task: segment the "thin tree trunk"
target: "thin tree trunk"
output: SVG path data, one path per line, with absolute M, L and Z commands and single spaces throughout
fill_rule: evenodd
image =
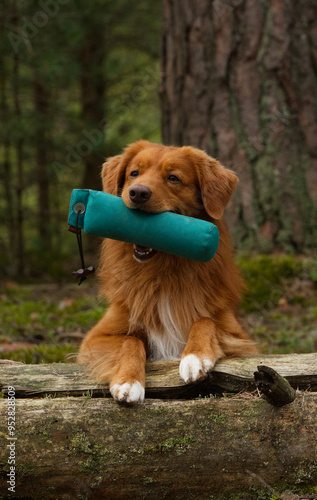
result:
M 24 254 L 25 250 L 23 228 L 24 223 L 23 208 L 23 138 L 18 137 L 16 145 L 17 176 L 16 181 L 16 191 L 17 213 L 16 221 L 17 247 L 17 271 L 19 276 L 24 275 Z M 19 90 L 19 58 L 18 54 L 15 54 L 14 61 L 14 93 L 15 113 L 17 120 L 21 120 L 21 112 Z
M 86 34 L 85 45 L 80 52 L 79 57 L 81 72 L 80 78 L 81 92 L 81 100 L 82 106 L 81 111 L 84 127 L 77 150 L 82 155 L 82 159 L 85 166 L 83 184 L 85 188 L 101 190 L 101 180 L 100 176 L 101 168 L 104 158 L 101 153 L 103 146 L 104 101 L 105 85 L 104 71 L 105 47 L 104 26 L 98 22 L 95 23 L 85 26 Z
M 204 149 L 227 166 L 236 170 L 240 178 L 240 186 L 227 211 L 227 218 L 236 243 L 242 248 L 264 250 L 294 250 L 300 252 L 315 248 L 317 236 L 317 86 L 315 77 L 317 68 L 317 3 L 311 0 L 265 0 L 261 1 L 249 0 L 230 1 L 216 0 L 163 0 L 162 71 L 163 77 L 161 91 L 163 141 L 177 145 L 190 144 Z
M 6 223 L 8 239 L 4 245 L 6 248 L 8 257 L 11 263 L 13 257 L 12 252 L 16 247 L 16 243 L 15 239 L 16 233 L 14 213 L 14 205 L 12 189 L 12 166 L 10 156 L 10 143 L 7 139 L 3 144 L 3 165 L 2 172 L 4 191 L 6 202 Z
M 85 25 L 85 45 L 79 52 L 81 99 L 81 112 L 83 127 L 76 150 L 80 155 L 84 164 L 83 187 L 98 190 L 102 190 L 101 179 L 101 167 L 104 160 L 103 152 L 104 138 L 104 121 L 105 76 L 104 78 L 105 44 L 104 27 L 98 20 L 94 23 Z M 100 244 L 99 238 L 87 234 L 86 241 L 86 250 L 95 252 Z
M 37 116 L 36 151 L 36 166 L 38 190 L 38 209 L 39 235 L 41 239 L 41 248 L 44 250 L 50 250 L 51 246 L 50 221 L 50 203 L 49 182 L 47 170 L 47 141 L 46 134 L 48 106 L 48 94 L 47 87 L 43 84 L 39 75 L 35 72 L 33 81 L 34 101 Z
M 11 145 L 9 139 L 8 134 L 5 134 L 1 147 L 2 152 L 1 171 L 1 179 L 3 184 L 4 196 L 6 203 L 6 209 L 4 215 L 5 224 L 7 232 L 6 237 L 2 232 L 0 245 L 2 250 L 7 254 L 9 267 L 11 267 L 13 263 L 14 252 L 16 247 L 16 243 L 15 238 L 16 234 L 16 230 L 14 222 L 15 216 L 12 183 L 12 167 L 10 155 L 10 151 Z M 9 118 L 7 70 L 3 59 L 0 59 L 0 115 L 2 124 L 8 123 Z M 0 32 L 2 32 L 4 28 L 4 17 L 6 13 L 3 5 L 3 9 L 0 13 Z
M 20 276 L 24 274 L 24 254 L 25 250 L 23 228 L 24 219 L 23 214 L 23 146 L 22 132 L 20 132 L 17 138 L 15 147 L 17 168 L 16 185 L 15 191 L 16 193 L 16 226 L 14 229 L 16 233 L 16 242 L 17 272 Z M 17 123 L 21 120 L 20 88 L 20 79 L 19 75 L 20 63 L 19 53 L 15 51 L 13 65 L 13 88 L 14 110 Z M 13 24 L 17 26 L 19 18 L 17 2 L 13 2 Z
M 14 215 L 15 215 L 12 185 L 12 165 L 10 155 L 10 151 L 11 145 L 8 133 L 6 130 L 3 135 L 1 146 L 2 153 L 1 168 L 1 178 L 3 185 L 4 196 L 6 203 L 6 209 L 4 213 L 4 222 L 7 232 L 2 232 L 0 236 L 0 248 L 7 256 L 6 261 L 10 269 L 14 264 L 15 238 Z M 9 120 L 9 108 L 8 99 L 9 95 L 8 84 L 8 70 L 6 66 L 4 58 L 0 58 L 0 115 L 1 123 L 6 124 Z M 9 9 L 6 1 L 4 1 L 0 10 L 0 33 L 4 33 L 5 23 L 11 13 Z M 4 41 L 2 37 L 0 48 L 0 52 L 3 52 Z

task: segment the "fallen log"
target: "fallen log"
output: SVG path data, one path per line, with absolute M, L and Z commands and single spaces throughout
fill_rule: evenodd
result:
M 295 389 L 317 391 L 317 353 L 306 354 L 253 356 L 246 359 L 221 360 L 204 379 L 192 384 L 185 384 L 178 373 L 179 362 L 174 361 L 150 363 L 147 368 L 146 389 L 146 397 L 151 398 L 177 399 L 182 398 L 188 399 L 211 394 L 235 393 L 255 390 L 254 373 L 259 365 L 267 365 L 274 369 L 291 384 Z M 84 365 L 56 363 L 58 364 L 20 365 L 0 365 L 0 390 L 6 395 L 7 385 L 15 385 L 16 397 L 80 396 L 88 392 L 93 397 L 111 397 L 108 387 L 99 385 L 87 375 Z
M 5 445 L 1 447 L 1 460 L 0 490 L 4 498 L 67 499 L 87 498 L 91 499 L 164 498 L 182 499 L 187 498 L 226 498 L 243 493 L 243 499 L 258 499 L 269 493 L 273 496 L 286 489 L 299 493 L 315 494 L 317 481 L 317 393 L 306 391 L 310 387 L 316 392 L 317 382 L 317 354 L 255 357 L 247 360 L 234 360 L 218 363 L 216 370 L 198 384 L 186 385 L 179 379 L 176 362 L 158 363 L 149 367 L 147 382 L 147 399 L 144 404 L 134 407 L 120 406 L 108 397 L 108 389 L 96 385 L 85 373 L 84 367 L 70 364 L 0 366 L 0 381 L 3 397 L 0 401 L 1 420 L 0 431 Z M 271 366 L 297 390 L 295 401 L 281 408 L 276 408 L 253 392 L 227 396 L 241 390 L 255 391 L 253 373 L 259 365 Z M 14 413 L 13 430 L 10 436 L 8 424 L 9 411 Z M 225 393 L 225 397 L 205 396 L 212 393 L 213 388 L 216 394 Z M 11 479 L 14 484 L 14 494 L 8 491 Z

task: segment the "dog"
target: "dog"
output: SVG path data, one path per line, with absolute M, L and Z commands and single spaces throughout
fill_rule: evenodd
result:
M 186 383 L 193 382 L 206 375 L 221 357 L 243 357 L 257 353 L 257 349 L 237 318 L 236 311 L 244 286 L 243 281 L 233 259 L 233 245 L 222 213 L 236 187 L 238 179 L 234 172 L 223 167 L 219 162 L 200 150 L 189 146 L 179 147 L 166 146 L 141 140 L 128 146 L 123 153 L 108 159 L 102 169 L 103 191 L 121 197 L 130 210 L 138 209 L 151 213 L 172 212 L 209 221 L 217 225 L 220 235 L 219 247 L 213 259 L 206 263 L 202 263 L 124 242 L 106 239 L 102 242 L 99 276 L 101 283 L 101 294 L 111 303 L 104 316 L 88 333 L 81 344 L 78 359 L 79 363 L 87 363 L 93 376 L 100 382 L 109 382 L 111 395 L 119 402 L 135 404 L 143 401 L 145 392 L 145 369 L 147 360 L 180 359 L 179 371 L 181 377 Z

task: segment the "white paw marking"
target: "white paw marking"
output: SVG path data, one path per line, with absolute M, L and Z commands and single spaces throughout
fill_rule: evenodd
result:
M 204 358 L 202 359 L 197 356 L 192 354 L 186 356 L 181 360 L 179 368 L 179 372 L 181 377 L 186 383 L 193 382 L 206 375 L 209 370 L 211 370 L 214 364 L 209 358 Z
M 144 401 L 145 392 L 144 388 L 140 382 L 137 381 L 132 383 L 116 384 L 110 387 L 110 391 L 114 399 L 120 402 L 124 402 L 132 404 L 140 403 Z

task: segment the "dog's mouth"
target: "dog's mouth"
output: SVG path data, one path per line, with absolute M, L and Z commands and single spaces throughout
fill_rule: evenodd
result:
M 152 248 L 142 246 L 142 245 L 133 244 L 133 248 L 134 250 L 133 255 L 135 259 L 139 262 L 145 262 L 149 260 L 153 257 L 158 253 L 158 251 Z M 172 210 L 165 210 L 163 211 L 168 211 L 172 213 L 178 214 L 182 214 L 181 213 L 180 211 Z M 160 212 L 149 212 L 152 213 L 162 213 Z M 139 209 L 143 210 L 143 207 Z
M 136 245 L 134 244 L 133 246 L 134 250 L 134 254 L 133 254 L 135 259 L 140 262 L 144 262 L 152 258 L 157 252 L 157 250 L 150 248 L 145 247 L 140 245 Z

